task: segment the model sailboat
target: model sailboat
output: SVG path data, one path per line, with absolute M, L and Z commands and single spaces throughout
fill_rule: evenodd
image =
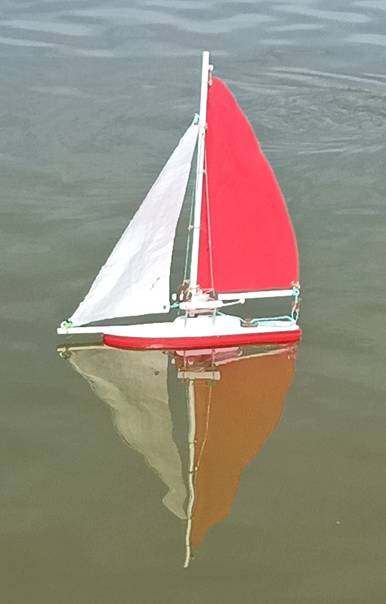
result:
M 64 321 L 58 330 L 60 334 L 77 334 L 100 333 L 106 345 L 135 349 L 191 349 L 261 343 L 285 343 L 299 340 L 301 332 L 297 323 L 299 294 L 298 259 L 295 235 L 281 191 L 248 121 L 229 90 L 221 80 L 213 77 L 208 52 L 203 52 L 200 114 L 189 127 L 97 277 L 87 295 L 68 321 Z M 184 199 L 197 144 L 194 208 L 189 232 L 193 235 L 189 251 L 190 271 L 177 293 L 172 296 L 170 290 L 170 271 L 176 227 Z M 225 307 L 243 303 L 248 299 L 271 298 L 292 297 L 292 310 L 289 315 L 247 320 L 221 312 Z M 177 306 L 183 314 L 172 321 L 127 325 L 86 325 L 110 319 L 166 313 Z
M 185 522 L 185 567 L 189 564 L 192 551 L 202 543 L 208 530 L 230 513 L 242 471 L 255 456 L 275 429 L 281 417 L 284 403 L 295 369 L 296 345 L 271 348 L 235 348 L 195 351 L 171 351 L 167 354 L 156 351 L 138 351 L 116 350 L 106 346 L 61 347 L 59 351 L 88 382 L 96 395 L 111 407 L 116 430 L 128 445 L 141 454 L 166 487 L 163 503 L 176 516 Z M 185 425 L 174 421 L 176 412 L 185 401 L 187 413 Z

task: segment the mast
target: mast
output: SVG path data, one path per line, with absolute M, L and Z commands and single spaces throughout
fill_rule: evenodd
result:
M 209 52 L 204 50 L 202 58 L 202 66 L 201 89 L 199 119 L 199 126 L 196 176 L 195 197 L 193 228 L 193 234 L 191 260 L 190 281 L 190 289 L 197 289 L 198 260 L 199 252 L 200 230 L 201 214 L 203 190 L 204 162 L 205 158 L 205 144 L 206 122 L 209 73 L 212 67 L 209 63 Z

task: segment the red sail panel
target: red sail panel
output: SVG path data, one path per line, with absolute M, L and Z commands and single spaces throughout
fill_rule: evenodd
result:
M 261 149 L 251 126 L 232 94 L 221 80 L 214 78 L 208 93 L 206 145 L 206 175 L 204 179 L 198 272 L 198 283 L 202 289 L 213 288 L 222 293 L 289 288 L 298 281 L 298 255 L 295 235 L 282 193 L 271 168 Z

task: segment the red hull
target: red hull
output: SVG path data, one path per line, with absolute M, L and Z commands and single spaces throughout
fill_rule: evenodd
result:
M 301 336 L 301 329 L 294 331 L 287 331 L 271 333 L 257 334 L 240 334 L 216 336 L 198 337 L 153 338 L 135 337 L 116 336 L 107 334 L 103 336 L 103 343 L 108 346 L 116 348 L 146 350 L 184 350 L 212 348 L 219 348 L 231 346 L 270 344 L 280 344 L 291 343 L 299 341 Z

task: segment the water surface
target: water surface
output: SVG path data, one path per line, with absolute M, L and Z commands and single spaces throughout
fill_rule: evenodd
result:
M 385 518 L 385 455 L 384 302 L 386 117 L 386 5 L 380 0 L 314 0 L 236 1 L 149 0 L 138 2 L 83 0 L 0 1 L 0 145 L 1 179 L 0 223 L 2 418 L 1 560 L 2 602 L 10 603 L 189 602 L 254 602 L 307 604 L 385 602 Z M 210 48 L 217 73 L 230 84 L 251 121 L 284 189 L 298 237 L 304 298 L 302 317 L 304 339 L 297 356 L 296 374 L 279 425 L 242 473 L 230 515 L 210 528 L 190 568 L 182 569 L 183 523 L 162 504 L 166 489 L 138 452 L 128 449 L 111 426 L 111 413 L 76 372 L 56 355 L 55 325 L 73 310 L 198 107 L 200 52 Z M 174 439 L 179 447 L 184 439 L 185 417 L 177 402 L 174 408 Z M 180 233 L 176 244 L 182 266 L 184 241 Z

